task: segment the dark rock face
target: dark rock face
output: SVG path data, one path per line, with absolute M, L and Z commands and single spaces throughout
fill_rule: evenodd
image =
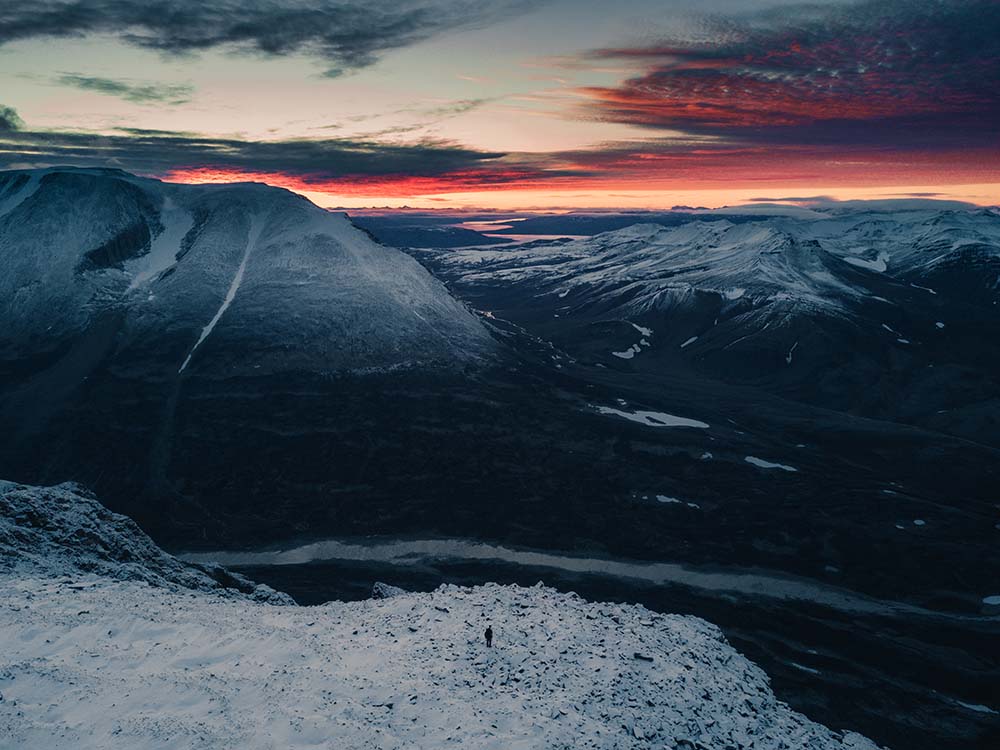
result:
M 122 269 L 124 262 L 141 256 L 149 252 L 151 236 L 148 224 L 140 221 L 125 228 L 113 237 L 96 248 L 85 253 L 84 258 L 78 266 L 78 270 L 82 272 L 106 268 Z

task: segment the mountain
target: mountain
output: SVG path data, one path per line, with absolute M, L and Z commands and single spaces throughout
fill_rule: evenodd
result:
M 775 394 L 846 413 L 905 422 L 1000 446 L 1000 312 L 1000 214 L 990 210 L 927 210 L 891 211 L 841 210 L 813 211 L 809 218 L 768 216 L 752 222 L 692 219 L 680 226 L 641 224 L 573 242 L 530 244 L 521 248 L 417 252 L 456 292 L 476 306 L 521 325 L 575 357 L 609 367 L 638 372 L 673 371 L 764 389 Z
M 0 485 L 0 646 L 6 662 L 0 673 L 0 736 L 22 749 L 60 746 L 157 748 L 175 744 L 179 736 L 217 748 L 254 746 L 313 747 L 334 741 L 339 748 L 371 747 L 373 736 L 384 747 L 439 746 L 451 742 L 474 748 L 527 746 L 625 748 L 651 747 L 809 747 L 818 750 L 875 750 L 875 744 L 855 732 L 832 732 L 776 700 L 766 673 L 732 648 L 717 627 L 695 617 L 659 614 L 638 606 L 594 603 L 541 586 L 440 587 L 432 593 L 414 594 L 382 586 L 379 599 L 300 608 L 286 598 L 278 608 L 206 583 L 208 576 L 158 550 L 128 519 L 110 514 L 72 487 L 40 488 Z M 496 634 L 494 648 L 486 648 L 480 637 L 488 622 Z
M 113 170 L 48 169 L 0 174 L 0 426 L 12 439 L 0 445 L 0 464 L 12 477 L 44 483 L 78 480 L 101 489 L 115 509 L 131 513 L 155 533 L 172 532 L 198 517 L 198 534 L 209 535 L 203 520 L 231 514 L 251 525 L 269 526 L 253 507 L 262 494 L 306 495 L 314 511 L 324 514 L 330 491 L 354 492 L 358 477 L 345 481 L 343 471 L 354 475 L 374 446 L 361 435 L 383 432 L 372 424 L 385 419 L 398 431 L 423 397 L 468 382 L 471 373 L 497 366 L 501 350 L 488 328 L 410 256 L 376 242 L 341 214 L 331 213 L 288 191 L 255 184 L 193 186 L 164 183 Z M 404 461 L 397 481 L 409 481 Z M 273 518 L 276 503 L 262 501 Z
M 140 367 L 157 376 L 189 369 L 204 376 L 223 373 L 372 370 L 441 365 L 458 366 L 491 355 L 492 341 L 482 326 L 410 257 L 379 244 L 340 215 L 324 211 L 291 192 L 259 185 L 185 186 L 140 179 L 120 172 L 48 170 L 3 174 L 0 194 L 10 193 L 0 214 L 0 317 L 4 330 L 0 359 L 9 374 L 25 359 L 58 368 L 69 350 L 79 359 L 93 357 L 94 348 L 115 346 L 113 356 L 131 372 Z

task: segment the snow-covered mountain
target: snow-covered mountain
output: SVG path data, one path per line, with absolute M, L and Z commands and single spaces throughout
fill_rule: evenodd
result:
M 0 442 L 0 472 L 38 485 L 73 480 L 99 488 L 112 506 L 139 519 L 147 529 L 174 527 L 183 518 L 214 516 L 223 507 L 239 521 L 268 529 L 275 516 L 295 516 L 283 509 L 287 497 L 303 499 L 322 518 L 334 492 L 345 492 L 369 461 L 379 434 L 406 426 L 407 414 L 433 388 L 445 393 L 503 359 L 488 327 L 412 257 L 380 244 L 343 215 L 324 210 L 292 192 L 257 184 L 183 185 L 136 177 L 118 170 L 52 169 L 0 173 L 0 430 L 10 438 Z M 397 443 L 379 454 L 406 473 Z M 211 529 L 200 523 L 182 533 L 206 537 Z
M 218 377 L 250 372 L 335 372 L 469 363 L 490 355 L 494 344 L 481 324 L 418 264 L 406 255 L 377 243 L 342 215 L 327 212 L 291 192 L 256 184 L 193 186 L 163 183 L 109 170 L 55 170 L 2 173 L 0 186 L 0 366 L 16 373 L 23 361 L 52 359 L 75 345 L 81 358 L 93 357 L 96 349 L 110 350 L 115 367 L 166 375 L 185 370 Z
M 726 381 L 763 387 L 772 392 L 842 411 L 913 422 L 995 443 L 1000 407 L 996 375 L 1000 361 L 1000 214 L 992 210 L 840 210 L 796 216 L 764 216 L 736 221 L 696 217 L 679 226 L 641 224 L 571 242 L 538 242 L 512 248 L 415 251 L 460 296 L 495 316 L 506 318 L 583 360 L 630 371 L 688 371 Z
M 767 305 L 786 313 L 813 309 L 849 312 L 851 303 L 871 297 L 874 278 L 852 272 L 852 268 L 879 275 L 884 282 L 909 284 L 927 294 L 962 295 L 973 291 L 959 284 L 972 282 L 982 298 L 992 304 L 1000 279 L 1000 214 L 985 209 L 976 211 L 903 211 L 894 213 L 842 211 L 806 219 L 795 217 L 764 217 L 758 221 L 703 220 L 696 217 L 681 226 L 641 224 L 566 243 L 537 242 L 513 248 L 468 249 L 435 253 L 438 265 L 469 281 L 495 281 L 513 284 L 531 281 L 549 284 L 569 316 L 594 306 L 632 316 L 683 305 L 686 296 L 715 295 L 724 314 Z M 966 263 L 976 272 L 961 280 L 948 277 L 961 270 Z
M 541 586 L 443 586 L 428 594 L 413 594 L 382 586 L 380 599 L 309 607 L 273 606 L 243 596 L 222 596 L 198 578 L 198 572 L 155 548 L 136 526 L 65 487 L 37 488 L 0 484 L 0 544 L 4 545 L 0 579 L 0 747 L 158 748 L 199 746 L 217 748 L 402 748 L 460 746 L 471 748 L 675 748 L 717 750 L 734 747 L 874 750 L 875 745 L 855 732 L 832 732 L 776 700 L 765 672 L 734 650 L 715 626 L 695 617 L 654 613 L 640 606 L 594 603 Z M 489 623 L 496 634 L 493 648 L 486 648 L 481 633 Z M 88 556 L 100 563 L 88 572 L 81 561 Z

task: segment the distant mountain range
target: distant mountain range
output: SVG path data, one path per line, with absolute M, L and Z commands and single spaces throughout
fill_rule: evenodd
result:
M 773 217 L 735 224 L 727 219 L 706 221 L 693 217 L 680 227 L 641 224 L 574 242 L 535 242 L 517 248 L 414 251 L 466 301 L 523 326 L 580 359 L 626 371 L 679 372 L 762 388 L 772 393 L 840 411 L 915 424 L 1000 446 L 1000 215 L 991 210 L 920 210 L 904 211 L 833 210 L 807 218 Z M 622 320 L 641 324 L 647 335 Z

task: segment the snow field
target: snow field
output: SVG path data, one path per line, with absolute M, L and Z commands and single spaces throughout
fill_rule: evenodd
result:
M 709 747 L 874 748 L 860 735 L 835 733 L 804 718 L 773 698 L 765 673 L 732 649 L 714 626 L 694 617 L 655 614 L 639 606 L 592 603 L 539 586 L 529 589 L 491 584 L 470 589 L 445 585 L 432 593 L 310 607 L 278 607 L 196 593 L 171 592 L 132 582 L 0 578 L 0 739 L 5 748 L 146 748 L 487 748 L 491 749 L 684 747 L 684 741 Z M 481 635 L 489 623 L 496 633 L 493 650 L 486 648 Z

